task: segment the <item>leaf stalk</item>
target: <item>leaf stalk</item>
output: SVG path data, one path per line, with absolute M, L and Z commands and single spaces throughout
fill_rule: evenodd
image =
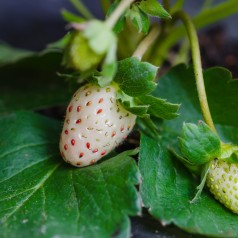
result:
M 140 61 L 147 50 L 152 44 L 158 36 L 160 32 L 160 29 L 158 25 L 155 25 L 149 33 L 140 43 L 136 49 L 133 54 L 133 57 L 137 57 Z
M 181 19 L 186 29 L 188 37 L 190 42 L 191 47 L 192 61 L 193 59 L 194 72 L 198 94 L 201 110 L 205 121 L 210 128 L 217 134 L 212 118 L 209 107 L 204 83 L 203 72 L 202 67 L 200 50 L 198 38 L 195 26 L 190 18 L 186 13 L 182 11 L 179 11 L 174 14 L 174 18 Z

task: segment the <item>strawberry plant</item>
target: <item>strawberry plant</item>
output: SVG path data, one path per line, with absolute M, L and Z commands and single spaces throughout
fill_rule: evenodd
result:
M 71 0 L 79 14 L 63 10 L 62 15 L 68 25 L 69 32 L 60 40 L 51 44 L 41 52 L 33 52 L 12 48 L 6 45 L 0 45 L 1 54 L 0 59 L 1 90 L 0 107 L 0 163 L 1 167 L 0 180 L 0 233 L 2 238 L 29 237 L 69 237 L 97 238 L 116 237 L 126 238 L 131 236 L 131 216 L 142 216 L 146 211 L 156 220 L 165 226 L 172 225 L 189 233 L 203 237 L 238 237 L 238 97 L 238 85 L 227 68 L 217 67 L 203 69 L 197 32 L 201 28 L 238 12 L 237 0 L 231 0 L 215 5 L 206 0 L 203 9 L 192 19 L 183 9 L 184 1 L 178 0 L 172 4 L 167 0 L 160 2 L 156 0 L 102 0 L 101 3 L 105 16 L 103 20 L 96 19 L 80 0 Z M 176 43 L 179 48 L 171 59 L 170 53 Z

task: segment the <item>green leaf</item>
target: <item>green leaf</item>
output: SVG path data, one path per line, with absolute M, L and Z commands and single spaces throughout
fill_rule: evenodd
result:
M 200 121 L 198 125 L 197 125 L 190 123 L 184 123 L 182 131 L 182 134 L 179 140 L 180 149 L 184 156 L 193 164 L 198 166 L 206 163 L 211 161 L 220 156 L 221 152 L 221 143 L 219 138 L 206 124 L 201 121 Z
M 0 44 L 0 53 L 1 51 L 0 58 L 0 66 L 6 65 L 7 64 L 11 64 L 16 62 L 22 59 L 30 57 L 36 53 L 26 50 L 14 48 L 4 44 Z
M 170 14 L 169 14 L 157 0 L 145 0 L 147 1 L 142 0 L 138 5 L 143 11 L 149 15 L 162 18 L 171 18 Z
M 237 118 L 238 112 L 238 99 L 237 95 L 238 89 L 238 81 L 232 80 L 230 71 L 220 67 L 214 67 L 204 71 L 205 85 L 208 97 L 208 101 L 213 119 L 220 138 L 224 143 L 236 143 L 238 140 L 238 122 Z M 154 96 L 164 98 L 173 103 L 181 103 L 180 111 L 180 116 L 172 121 L 164 121 L 162 126 L 169 129 L 174 135 L 179 135 L 184 121 L 189 122 L 196 122 L 203 119 L 202 117 L 197 94 L 193 70 L 192 66 L 188 68 L 184 65 L 178 65 L 170 70 L 167 74 L 161 77 L 157 88 L 154 92 Z M 176 138 L 172 141 L 177 143 Z
M 113 31 L 117 34 L 121 32 L 124 28 L 126 21 L 126 17 L 125 17 L 126 15 L 127 9 L 126 12 L 120 16 L 119 20 L 117 22 L 113 28 Z M 115 1 L 111 4 L 109 9 L 106 15 L 106 17 L 109 17 L 115 9 L 116 9 L 120 2 L 120 0 L 117 0 Z
M 85 19 L 75 14 L 70 12 L 70 11 L 63 9 L 61 12 L 62 15 L 65 21 L 70 22 L 70 23 L 75 22 L 80 23 L 85 22 Z
M 140 102 L 144 104 L 149 106 L 148 112 L 149 114 L 159 118 L 167 119 L 168 120 L 176 118 L 179 114 L 177 113 L 179 108 L 179 105 L 170 103 L 163 99 L 158 98 L 150 95 L 145 95 L 147 96 L 139 97 Z
M 145 33 L 146 34 L 148 32 L 150 24 L 148 16 L 136 5 L 132 5 L 131 9 L 129 10 L 128 15 L 130 18 L 133 24 L 139 32 Z
M 46 53 L 48 53 L 52 51 L 61 50 L 62 50 L 63 53 L 63 51 L 69 43 L 69 42 L 71 38 L 71 34 L 69 31 L 65 36 L 58 40 L 47 45 L 47 47 L 44 51 L 43 49 L 43 54 Z
M 72 92 L 76 89 L 76 87 L 70 88 L 63 78 L 57 76 L 56 71 L 62 71 L 61 65 L 62 54 L 58 52 L 50 52 L 45 54 L 35 55 L 19 60 L 17 63 L 0 67 L 0 73 L 1 77 L 0 84 L 0 114 L 11 112 L 20 109 L 25 109 L 29 110 L 36 109 L 43 109 L 49 107 L 66 104 L 69 100 Z
M 0 229 L 2 238 L 49 237 L 58 237 L 109 238 L 116 234 L 120 237 L 129 237 L 130 231 L 130 222 L 127 215 L 137 215 L 140 211 L 140 202 L 134 185 L 138 183 L 138 171 L 134 160 L 129 156 L 135 153 L 128 151 L 94 166 L 81 169 L 69 166 L 59 157 L 58 146 L 59 135 L 61 126 L 59 122 L 33 113 L 20 112 L 1 118 L 0 137 L 0 145 L 1 149 L 0 158 L 1 171 L 0 176 Z
M 148 106 L 146 105 L 138 105 L 136 99 L 136 98 L 131 97 L 127 95 L 121 91 L 118 91 L 117 94 L 117 100 L 119 100 L 119 101 L 127 111 L 129 111 L 134 114 L 138 116 L 144 117 L 146 115 L 148 108 Z
M 155 121 L 161 129 L 161 138 L 160 143 L 153 141 L 146 137 L 142 137 L 140 160 L 139 165 L 143 181 L 141 189 L 142 198 L 145 206 L 150 208 L 151 214 L 166 224 L 172 223 L 187 231 L 214 237 L 227 237 L 234 238 L 238 237 L 238 222 L 237 215 L 233 214 L 211 196 L 209 192 L 203 191 L 199 199 L 194 203 L 189 203 L 193 197 L 199 183 L 185 167 L 167 151 L 168 143 L 173 148 L 173 144 L 177 144 L 177 140 L 184 122 L 196 122 L 202 119 L 192 67 L 188 68 L 184 65 L 180 65 L 173 68 L 165 75 L 161 77 L 157 89 L 154 93 L 157 97 L 165 98 L 174 103 L 181 103 L 180 112 L 180 116 L 171 121 Z M 231 80 L 231 76 L 230 72 L 222 68 L 216 67 L 204 71 L 205 83 L 209 106 L 220 138 L 227 143 L 237 143 L 238 139 L 238 106 L 238 99 L 237 95 L 238 89 L 238 82 Z
M 155 89 L 156 85 L 157 84 L 152 81 L 155 79 L 157 72 L 158 68 L 146 62 L 140 62 L 137 58 L 133 57 L 132 57 L 119 61 L 117 74 L 115 76 L 114 80 L 118 85 L 122 91 L 128 95 L 133 97 L 137 97 L 148 94 L 149 93 Z
M 139 167 L 142 177 L 141 194 L 145 207 L 149 208 L 150 213 L 161 221 L 163 225 L 173 224 L 191 233 L 196 233 L 208 236 L 225 238 L 224 237 L 234 238 L 238 236 L 238 222 L 237 215 L 230 212 L 222 205 L 218 202 L 207 192 L 203 192 L 197 202 L 192 203 L 190 202 L 193 197 L 197 186 L 197 182 L 191 174 L 181 163 L 171 156 L 162 142 L 163 138 L 159 141 L 156 141 L 146 136 L 142 136 L 140 147 L 141 149 L 140 154 Z

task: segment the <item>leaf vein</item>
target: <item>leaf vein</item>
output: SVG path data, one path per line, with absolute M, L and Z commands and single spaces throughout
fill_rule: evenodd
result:
M 20 146 L 14 149 L 15 150 L 8 151 L 0 155 L 0 159 L 1 159 L 9 155 L 10 154 L 17 152 L 18 152 L 23 149 L 26 148 L 32 147 L 43 146 L 49 144 L 57 144 L 54 142 L 55 143 L 51 142 L 44 142 L 44 143 L 28 144 L 26 144 L 22 146 Z
M 42 162 L 49 159 L 55 155 L 56 155 L 59 153 L 55 153 L 53 154 L 45 157 L 41 160 L 36 162 L 37 163 L 31 164 L 28 166 L 19 171 L 11 176 L 1 181 L 0 180 L 0 184 L 12 178 L 25 170 Z
M 31 193 L 22 200 L 19 203 L 10 213 L 6 214 L 3 218 L 1 222 L 6 224 L 7 220 L 22 207 L 23 207 L 26 202 L 38 191 L 51 176 L 61 164 L 62 163 L 59 163 L 50 170 L 48 172 L 39 182 L 33 189 L 32 193 Z

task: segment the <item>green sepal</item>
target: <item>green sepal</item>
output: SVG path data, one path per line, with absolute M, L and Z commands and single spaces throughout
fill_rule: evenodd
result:
M 139 101 L 142 103 L 140 104 L 149 105 L 148 112 L 149 114 L 159 118 L 166 119 L 168 120 L 176 118 L 176 117 L 180 115 L 177 113 L 180 106 L 179 104 L 174 104 L 170 103 L 163 99 L 158 98 L 150 95 L 145 95 L 147 96 L 139 97 Z
M 152 81 L 154 80 L 157 74 L 158 67 L 146 62 L 142 62 L 138 59 L 135 57 L 131 57 L 125 59 L 118 62 L 118 69 L 116 74 L 114 80 L 118 85 L 121 90 L 128 95 L 134 97 L 138 97 L 144 95 L 146 95 L 151 92 L 156 88 L 156 83 Z
M 117 38 L 113 31 L 103 22 L 98 20 L 93 20 L 89 22 L 87 27 L 83 32 L 84 37 L 88 40 L 89 47 L 97 54 L 100 55 L 105 55 L 107 52 L 111 47 L 111 45 L 115 44 L 116 41 L 117 43 Z
M 189 160 L 183 157 L 180 153 L 178 148 L 174 147 L 173 148 L 169 148 L 169 150 L 175 158 L 183 164 L 188 170 L 192 172 L 192 174 L 197 175 L 195 176 L 200 176 L 200 183 L 197 187 L 197 191 L 194 197 L 191 201 L 191 203 L 192 203 L 196 202 L 199 198 L 202 192 L 205 185 L 207 176 L 209 171 L 210 165 L 210 163 L 209 162 L 203 165 L 196 165 L 192 164 Z
M 171 154 L 179 161 L 190 171 L 194 174 L 196 175 L 200 175 L 201 174 L 202 166 L 200 165 L 196 165 L 191 163 L 191 161 L 190 161 L 181 155 L 180 151 L 179 150 L 179 149 L 174 146 L 173 147 L 169 147 L 168 149 Z
M 229 163 L 238 163 L 238 146 L 230 144 L 222 144 L 221 149 L 221 154 L 218 159 L 224 160 L 225 161 Z
M 58 50 L 62 51 L 67 47 L 71 39 L 71 35 L 72 35 L 69 31 L 65 36 L 58 40 L 47 45 L 47 48 L 40 54 L 48 53 L 46 52 L 53 51 L 60 51 Z
M 170 14 L 169 14 L 157 0 L 148 0 L 144 1 L 144 0 L 138 3 L 139 8 L 147 14 L 155 17 L 164 18 L 171 18 Z
M 128 16 L 131 20 L 133 24 L 138 31 L 139 32 L 146 33 L 144 34 L 148 33 L 149 28 L 150 24 L 149 19 L 146 13 L 140 9 L 137 5 L 134 4 L 128 12 Z
M 123 106 L 126 110 L 138 116 L 143 117 L 147 116 L 148 107 L 150 106 L 146 105 L 138 105 L 136 98 L 131 97 L 127 95 L 120 90 L 117 93 L 117 99 Z
M 191 201 L 191 203 L 193 203 L 197 201 L 199 199 L 202 192 L 206 183 L 207 177 L 210 167 L 210 163 L 207 163 L 203 166 L 200 178 L 200 183 L 197 187 L 197 191 L 194 197 Z
M 72 34 L 70 42 L 65 52 L 65 55 L 63 63 L 69 67 L 73 68 L 81 72 L 91 72 L 95 70 L 100 63 L 102 71 L 100 72 L 94 77 L 98 80 L 98 84 L 103 87 L 109 84 L 112 80 L 115 75 L 117 67 L 116 56 L 117 43 L 117 39 L 114 33 L 107 27 L 105 23 L 97 20 L 91 20 L 87 25 L 86 29 L 80 32 L 76 31 Z
M 85 19 L 65 9 L 64 8 L 61 12 L 61 14 L 65 21 L 69 22 L 70 23 L 74 22 L 75 23 L 80 23 L 85 22 Z
M 197 165 L 202 165 L 209 162 L 214 159 L 219 157 L 221 153 L 221 143 L 219 138 L 204 122 L 200 121 L 198 125 L 197 125 L 190 123 L 184 123 L 182 131 L 182 135 L 179 139 L 179 143 L 180 149 L 182 153 L 192 164 Z

